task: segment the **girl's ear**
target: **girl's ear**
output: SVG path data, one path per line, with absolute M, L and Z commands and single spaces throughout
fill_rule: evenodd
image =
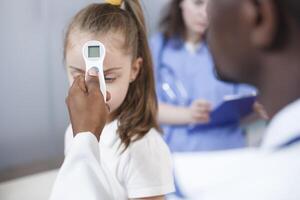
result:
M 136 80 L 137 77 L 143 64 L 143 59 L 140 57 L 138 57 L 133 63 L 132 65 L 130 77 L 130 83 Z

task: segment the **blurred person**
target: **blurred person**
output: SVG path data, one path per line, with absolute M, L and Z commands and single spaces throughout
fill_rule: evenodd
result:
M 214 64 L 206 40 L 206 32 L 208 25 L 206 9 L 207 5 L 210 0 L 172 0 L 168 6 L 166 14 L 162 19 L 160 24 L 162 32 L 154 35 L 151 39 L 150 44 L 154 61 L 157 93 L 159 100 L 159 122 L 163 125 L 164 137 L 172 152 L 195 151 L 203 151 L 220 150 L 245 147 L 246 143 L 245 131 L 240 127 L 240 121 L 233 121 L 229 123 L 219 124 L 210 124 L 210 116 L 212 109 L 221 103 L 226 95 L 246 95 L 256 93 L 255 88 L 239 84 L 229 84 L 221 81 L 216 78 L 214 68 Z
M 208 32 L 208 40 L 216 65 L 217 74 L 224 80 L 231 82 L 241 82 L 255 85 L 260 93 L 259 100 L 264 106 L 271 119 L 268 125 L 261 147 L 256 148 L 204 155 L 199 153 L 179 155 L 175 155 L 176 174 L 181 186 L 181 190 L 186 199 L 217 200 L 300 200 L 300 160 L 298 159 L 300 151 L 300 89 L 300 60 L 299 56 L 300 44 L 299 34 L 300 30 L 300 1 L 294 0 L 265 0 L 261 1 L 253 0 L 231 0 L 227 1 L 211 0 L 208 9 L 210 26 Z

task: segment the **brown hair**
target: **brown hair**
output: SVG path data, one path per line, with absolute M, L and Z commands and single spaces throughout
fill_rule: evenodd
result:
M 176 37 L 185 38 L 186 30 L 186 29 L 182 14 L 182 9 L 181 11 L 180 5 L 183 0 L 171 0 L 171 1 L 169 4 L 166 8 L 166 14 L 165 14 L 160 22 L 160 27 L 165 37 L 168 39 L 172 37 Z
M 132 52 L 133 60 L 139 57 L 143 58 L 143 64 L 135 81 L 130 84 L 125 100 L 115 113 L 116 117 L 119 120 L 117 132 L 122 142 L 125 146 L 124 150 L 129 146 L 131 142 L 138 140 L 145 136 L 151 128 L 159 129 L 157 121 L 157 102 L 156 98 L 151 54 L 149 49 L 143 12 L 139 0 L 126 0 L 122 3 L 124 4 L 124 9 L 107 3 L 101 4 L 92 4 L 80 11 L 73 19 L 67 31 L 64 48 L 65 56 L 68 46 L 70 34 L 75 30 L 83 31 L 88 33 L 97 34 L 102 34 L 120 31 L 124 36 L 125 40 L 124 45 L 124 49 Z

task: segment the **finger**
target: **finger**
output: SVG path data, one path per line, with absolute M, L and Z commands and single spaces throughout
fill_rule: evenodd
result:
M 99 76 L 99 72 L 98 68 L 94 67 L 90 69 L 87 74 L 86 86 L 88 91 L 88 93 L 93 93 L 100 92 L 100 87 Z
M 205 113 L 194 113 L 193 116 L 194 118 L 203 119 L 209 118 L 209 114 Z
M 206 100 L 202 99 L 198 99 L 194 101 L 196 104 L 201 104 L 205 105 L 206 104 L 211 104 Z
M 207 101 L 203 100 L 196 100 L 194 103 L 195 106 L 198 107 L 204 107 L 208 109 L 211 109 L 211 103 Z
M 192 108 L 194 112 L 201 113 L 210 113 L 211 111 L 211 107 L 209 106 L 195 106 Z
M 198 103 L 197 102 L 196 107 L 206 109 L 211 109 L 211 104 L 209 103 Z
M 193 123 L 202 124 L 206 124 L 210 122 L 210 118 L 198 118 L 200 119 L 196 118 L 195 118 L 193 122 Z
M 201 116 L 197 116 L 199 117 L 195 116 L 194 118 L 196 122 L 201 123 L 208 123 L 210 120 L 210 116 L 208 115 L 203 115 Z
M 269 118 L 268 114 L 264 108 L 264 106 L 258 102 L 255 102 L 253 108 L 255 111 L 255 112 L 259 114 L 261 118 L 265 120 L 269 120 Z
M 195 110 L 197 113 L 206 113 L 206 114 L 211 112 L 211 108 L 206 106 L 202 106 L 200 107 L 196 107 Z
M 85 79 L 83 75 L 79 75 L 78 78 L 79 79 L 77 83 L 79 88 L 84 92 L 85 92 L 86 94 L 87 90 L 85 82 Z
M 69 96 L 79 91 L 81 91 L 80 86 L 79 88 L 79 83 L 78 82 L 80 81 L 80 77 L 79 76 L 75 77 L 75 78 L 69 90 L 69 92 L 68 96 Z

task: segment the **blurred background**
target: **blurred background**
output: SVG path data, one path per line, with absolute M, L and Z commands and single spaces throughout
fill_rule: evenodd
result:
M 102 1 L 82 0 L 63 1 L 59 0 L 0 0 L 0 92 L 0 191 L 0 200 L 23 199 L 47 199 L 56 174 L 56 170 L 61 164 L 63 160 L 63 151 L 64 133 L 68 123 L 68 117 L 65 102 L 68 86 L 66 71 L 63 64 L 63 40 L 66 27 L 72 16 L 79 10 L 88 4 Z M 150 35 L 157 30 L 157 24 L 163 7 L 168 0 L 142 0 Z M 252 134 L 250 141 L 254 144 L 259 142 L 260 137 Z M 260 125 L 255 124 L 249 130 L 256 130 Z M 261 135 L 257 131 L 255 135 Z

